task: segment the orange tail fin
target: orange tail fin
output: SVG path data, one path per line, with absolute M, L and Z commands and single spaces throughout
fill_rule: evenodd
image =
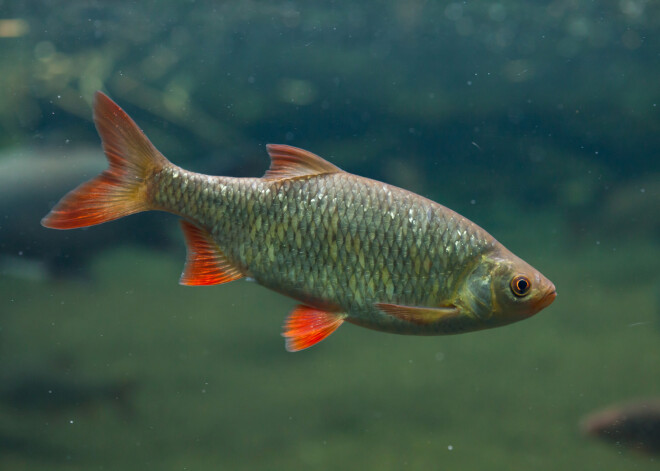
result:
M 115 103 L 103 93 L 96 91 L 94 103 L 94 121 L 98 132 L 103 142 L 103 148 L 110 165 L 108 169 L 95 178 L 81 185 L 64 196 L 41 222 L 43 226 L 56 229 L 71 229 L 99 224 L 150 209 L 150 204 L 147 197 L 146 178 L 156 170 L 168 164 L 167 160 L 152 144 L 131 118 Z

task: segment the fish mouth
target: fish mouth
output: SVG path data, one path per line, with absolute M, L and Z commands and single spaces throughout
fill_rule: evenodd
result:
M 548 306 L 553 302 L 556 297 L 557 293 L 555 288 L 554 286 L 536 303 L 535 307 L 537 312 L 543 309 Z

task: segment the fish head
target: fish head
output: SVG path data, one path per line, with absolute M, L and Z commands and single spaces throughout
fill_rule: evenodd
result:
M 556 296 L 556 290 L 554 284 L 538 271 L 527 263 L 504 248 L 502 247 L 482 256 L 481 260 L 466 278 L 463 286 L 459 292 L 459 302 L 475 318 L 483 322 L 484 328 L 512 323 L 530 317 L 551 304 Z
M 618 409 L 612 408 L 591 415 L 581 421 L 580 426 L 582 433 L 585 435 L 613 441 L 618 441 L 622 439 L 623 435 L 623 431 L 626 425 L 626 416 Z

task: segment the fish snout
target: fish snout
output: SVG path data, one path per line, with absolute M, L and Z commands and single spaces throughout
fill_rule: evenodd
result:
M 548 281 L 549 285 L 545 291 L 545 293 L 536 303 L 535 307 L 537 312 L 543 309 L 551 304 L 555 299 L 557 294 L 555 286 L 552 282 Z

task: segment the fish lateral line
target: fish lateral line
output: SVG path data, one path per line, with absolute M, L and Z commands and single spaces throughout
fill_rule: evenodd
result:
M 502 246 L 489 233 L 456 212 L 412 192 L 346 172 L 313 153 L 289 145 L 267 144 L 271 165 L 262 178 L 213 177 L 186 171 L 169 162 L 152 144 L 134 121 L 104 93 L 95 93 L 93 117 L 110 168 L 65 195 L 42 220 L 43 227 L 67 229 L 96 225 L 145 210 L 160 210 L 179 215 L 188 253 L 179 283 L 186 285 L 217 285 L 249 276 L 268 288 L 317 307 L 301 304 L 286 319 L 283 333 L 288 351 L 305 350 L 331 335 L 344 321 L 386 332 L 419 335 L 453 334 L 500 326 L 528 318 L 551 304 L 557 295 L 554 285 L 542 274 Z

